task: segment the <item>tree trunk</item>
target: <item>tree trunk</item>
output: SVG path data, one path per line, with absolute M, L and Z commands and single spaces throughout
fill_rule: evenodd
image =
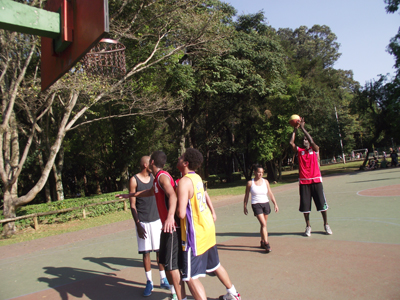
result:
M 9 153 L 10 161 L 9 170 L 11 179 L 15 173 L 18 163 L 20 155 L 18 141 L 18 133 L 16 121 L 14 112 L 10 119 L 10 134 L 11 140 L 9 141 L 11 144 L 11 153 Z M 13 184 L 9 185 L 5 188 L 4 195 L 4 208 L 3 212 L 4 218 L 12 218 L 16 217 L 16 207 L 17 209 L 16 200 L 18 197 L 18 178 Z M 8 236 L 13 235 L 16 231 L 15 222 L 11 222 L 4 225 L 3 230 L 3 235 Z
M 64 150 L 63 146 L 61 146 L 58 155 L 58 162 L 53 164 L 53 173 L 55 181 L 56 198 L 58 202 L 64 200 L 64 195 L 62 179 L 62 173 L 64 158 Z
M 3 129 L 0 144 L 1 148 L 0 155 L 4 155 L 5 161 L 1 156 L 0 170 L 5 189 L 4 206 L 6 212 L 5 217 L 12 217 L 17 207 L 26 204 L 33 200 L 42 189 L 48 180 L 50 172 L 54 163 L 57 153 L 58 153 L 67 130 L 68 120 L 74 106 L 75 106 L 79 93 L 71 92 L 71 97 L 67 106 L 55 140 L 50 150 L 48 160 L 39 179 L 27 194 L 19 197 L 17 196 L 16 189 L 18 180 L 21 170 L 21 168 L 26 160 L 32 142 L 36 133 L 35 128 L 36 123 L 34 123 L 28 136 L 28 140 L 23 154 L 19 158 L 19 147 L 17 135 L 17 131 L 10 136 L 14 137 L 12 141 L 8 140 L 7 130 Z M 6 235 L 13 234 L 15 231 L 15 224 L 11 223 L 5 227 L 2 234 Z M 9 123 L 11 128 L 13 123 L 11 114 Z M 5 169 L 1 169 L 2 165 Z
M 47 180 L 44 188 L 45 192 L 45 197 L 46 203 L 50 203 L 51 201 L 51 194 L 49 181 Z M 44 167 L 43 153 L 40 149 L 39 151 L 38 158 L 39 164 L 41 171 L 42 173 L 44 169 Z
M 43 173 L 45 164 L 44 161 L 44 152 L 42 143 L 42 139 L 38 136 L 40 135 L 36 135 L 35 138 L 36 143 L 38 150 L 38 160 L 41 172 L 42 173 Z M 45 197 L 46 203 L 50 203 L 52 201 L 51 196 L 51 191 L 50 184 L 49 180 L 47 180 L 44 187 L 45 193 Z
M 14 112 L 10 116 L 10 126 L 8 130 L 5 134 L 5 143 L 10 146 L 5 148 L 5 156 L 7 161 L 8 159 L 8 164 L 6 164 L 6 169 L 9 179 L 13 178 L 16 172 L 20 156 L 18 140 L 18 133 L 17 124 Z M 16 180 L 10 184 L 6 184 L 4 188 L 4 208 L 3 212 L 4 218 L 12 218 L 16 216 L 16 209 L 17 207 L 15 203 L 18 196 L 18 180 Z M 15 227 L 15 222 L 10 222 L 4 226 L 3 231 L 3 235 L 8 236 L 14 234 L 16 230 Z
M 129 174 L 128 165 L 125 165 L 122 172 L 121 177 L 121 183 L 119 189 L 123 190 L 121 191 L 125 191 L 129 190 Z
M 370 149 L 368 149 L 364 160 L 362 166 L 359 168 L 362 170 L 364 170 L 368 162 L 369 157 Z
M 185 127 L 185 119 L 182 113 L 181 114 L 180 118 L 181 120 L 181 133 L 179 145 L 180 145 L 180 153 L 183 154 L 185 152 L 186 146 Z
M 14 200 L 10 191 L 6 189 L 5 188 L 4 195 L 4 201 L 3 212 L 4 218 L 12 218 L 16 217 L 16 206 Z M 5 236 L 9 236 L 13 235 L 16 231 L 15 224 L 15 222 L 11 222 L 3 225 L 3 230 L 2 235 Z
M 279 158 L 278 161 L 278 181 L 279 183 L 282 179 L 282 159 Z
M 267 179 L 270 183 L 271 182 L 277 181 L 276 175 L 276 171 L 275 164 L 274 165 L 273 160 L 271 160 L 266 164 L 267 170 Z

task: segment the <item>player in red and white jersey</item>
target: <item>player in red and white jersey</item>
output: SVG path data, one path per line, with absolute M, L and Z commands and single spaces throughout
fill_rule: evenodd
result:
M 187 299 L 184 285 L 181 279 L 180 271 L 182 264 L 181 231 L 179 226 L 180 222 L 176 215 L 177 201 L 177 197 L 175 191 L 175 183 L 170 174 L 163 170 L 167 157 L 163 151 L 154 151 L 150 158 L 149 171 L 155 176 L 153 188 L 135 193 L 115 195 L 120 198 L 139 197 L 145 197 L 155 195 L 156 199 L 158 212 L 163 226 L 160 237 L 159 262 L 164 266 L 169 283 L 172 285 L 171 290 L 173 295 L 172 299 L 184 300 Z
M 313 198 L 317 211 L 321 212 L 323 219 L 325 232 L 328 234 L 333 234 L 327 221 L 327 211 L 328 207 L 323 190 L 322 179 L 318 161 L 319 152 L 319 148 L 304 127 L 305 123 L 302 117 L 300 123 L 295 127 L 290 140 L 290 144 L 293 150 L 297 152 L 299 164 L 300 203 L 299 211 L 303 213 L 306 221 L 306 229 L 304 234 L 307 236 L 311 236 L 311 227 L 309 217 L 311 210 L 311 198 Z M 303 143 L 303 148 L 297 147 L 295 144 L 295 136 L 299 127 L 301 128 L 304 134 Z

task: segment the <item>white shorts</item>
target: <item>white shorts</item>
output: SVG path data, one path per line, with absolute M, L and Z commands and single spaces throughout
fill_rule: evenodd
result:
M 144 223 L 140 222 L 140 225 L 145 229 L 147 237 L 144 239 L 141 238 L 136 234 L 137 237 L 138 249 L 139 254 L 141 254 L 153 251 L 157 251 L 159 250 L 160 242 L 160 236 L 162 229 L 162 224 L 160 219 L 156 220 L 156 221 L 148 223 Z

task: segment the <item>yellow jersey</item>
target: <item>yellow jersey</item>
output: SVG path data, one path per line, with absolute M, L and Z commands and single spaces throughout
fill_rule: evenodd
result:
M 185 176 L 190 178 L 193 184 L 194 190 L 193 197 L 188 202 L 186 209 L 186 217 L 181 220 L 182 247 L 184 252 L 191 248 L 194 256 L 201 255 L 216 244 L 215 227 L 211 211 L 208 207 L 204 193 L 204 186 L 201 178 L 198 174 L 190 173 Z

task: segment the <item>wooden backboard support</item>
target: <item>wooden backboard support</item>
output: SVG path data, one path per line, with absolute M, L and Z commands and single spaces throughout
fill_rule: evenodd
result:
M 48 0 L 45 9 L 52 12 L 59 12 L 61 17 L 60 24 L 61 36 L 57 39 L 42 37 L 41 42 L 41 69 L 42 91 L 44 91 L 68 71 L 95 45 L 109 32 L 109 23 L 108 0 Z

